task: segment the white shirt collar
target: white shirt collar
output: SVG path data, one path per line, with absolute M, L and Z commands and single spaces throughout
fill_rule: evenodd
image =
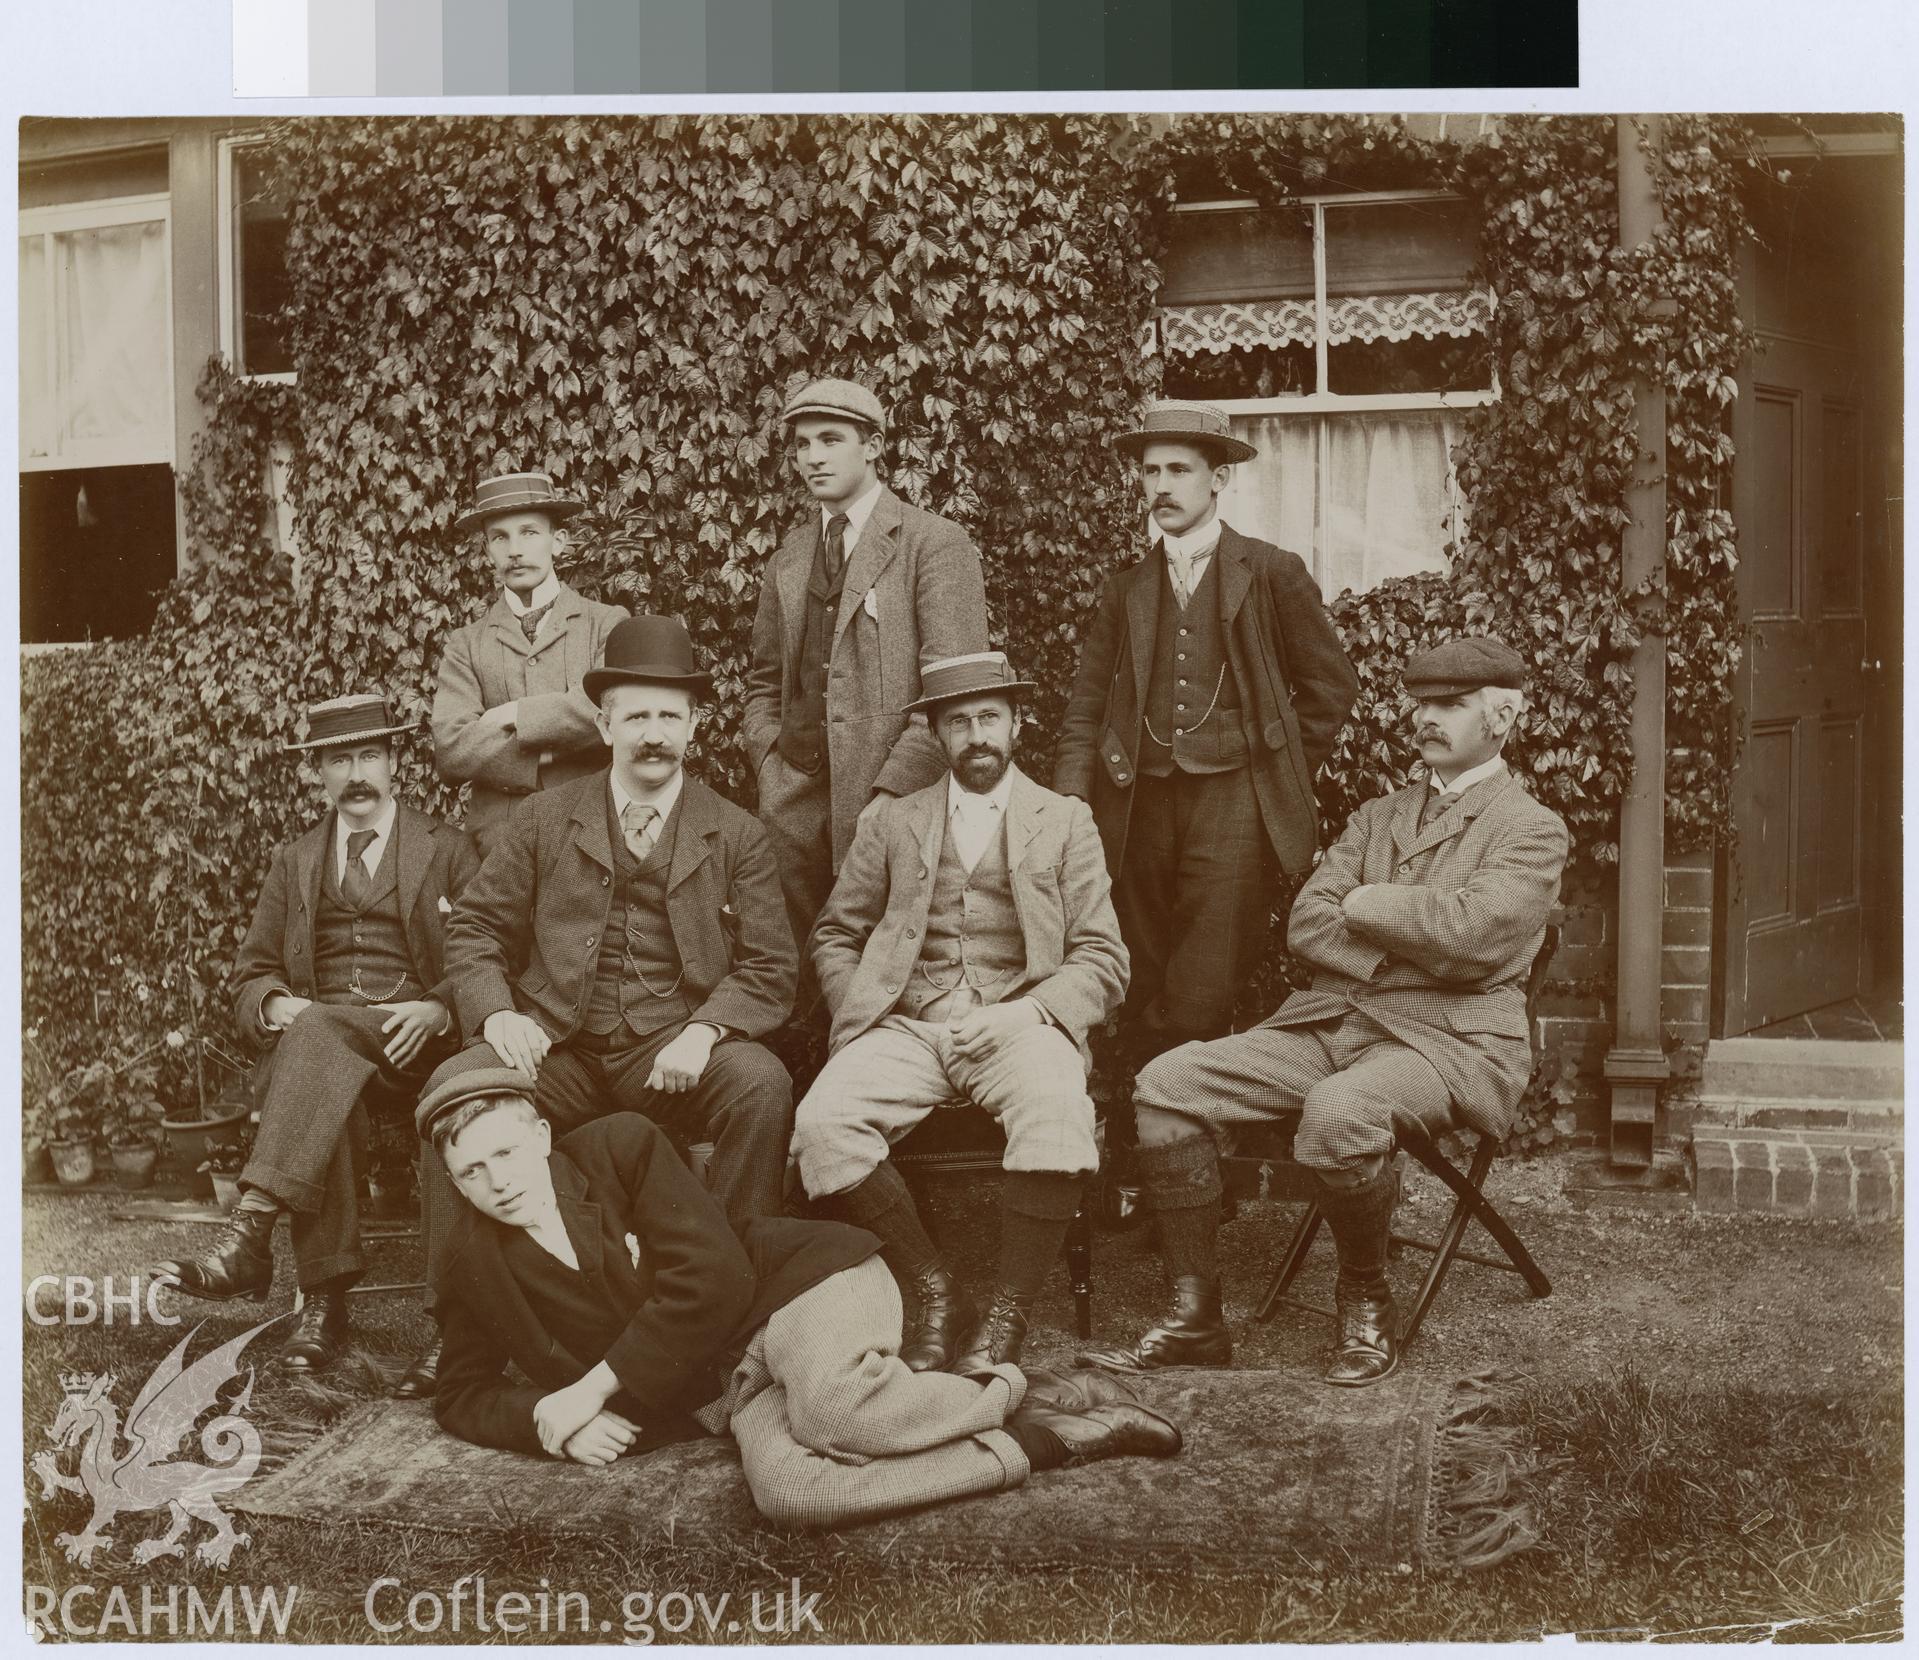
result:
M 685 784 L 685 774 L 683 767 L 676 771 L 673 778 L 655 798 L 643 804 L 653 806 L 659 813 L 662 827 L 680 798 Z M 616 823 L 623 815 L 625 807 L 638 799 L 627 792 L 620 783 L 617 771 L 609 771 L 609 777 L 613 799 Z
M 374 831 L 374 839 L 362 853 L 362 861 L 369 875 L 377 868 L 397 816 L 397 798 L 390 796 L 380 817 L 367 827 Z M 344 881 L 348 851 L 348 839 L 354 828 L 336 811 L 335 874 L 339 880 Z
M 1183 555 L 1190 562 L 1209 556 L 1215 547 L 1224 526 L 1216 512 L 1213 517 L 1190 532 L 1178 536 L 1168 533 L 1160 532 L 1169 560 L 1176 554 Z
M 502 593 L 509 611 L 517 617 L 550 604 L 557 598 L 562 585 L 556 573 L 550 571 L 548 576 L 536 587 L 529 600 L 523 600 L 512 589 L 503 587 Z
M 1007 809 L 1013 779 L 1014 769 L 1010 764 L 994 789 L 982 795 L 966 790 L 957 779 L 949 774 L 949 818 L 964 808 L 970 811 L 977 806 L 980 810 L 999 813 L 1003 817 Z
M 844 541 L 844 547 L 848 555 L 856 545 L 873 510 L 883 486 L 881 481 L 875 480 L 874 484 L 856 500 L 835 508 L 822 505 L 821 527 L 823 536 L 834 513 L 844 513 L 849 521 Z
M 1505 770 L 1503 755 L 1496 755 L 1490 759 L 1459 774 L 1449 785 L 1441 783 L 1436 774 L 1429 771 L 1429 778 L 1433 791 L 1443 794 L 1459 794 L 1479 783 L 1497 775 Z

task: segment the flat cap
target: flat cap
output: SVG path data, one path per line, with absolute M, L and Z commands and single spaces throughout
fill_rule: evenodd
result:
M 1523 689 L 1527 679 L 1525 659 L 1502 641 L 1488 636 L 1468 636 L 1447 641 L 1412 657 L 1406 664 L 1402 677 L 1405 690 L 1412 695 L 1455 696 L 1486 687 Z
M 531 1101 L 534 1095 L 535 1083 L 517 1070 L 504 1067 L 473 1066 L 449 1078 L 429 1091 L 419 1102 L 415 1111 L 416 1132 L 424 1140 L 430 1140 L 435 1124 L 465 1102 L 484 1097 L 518 1096 Z
M 885 412 L 876 394 L 868 388 L 850 380 L 830 378 L 811 381 L 789 396 L 781 416 L 782 422 L 789 422 L 807 415 L 846 418 L 863 422 L 884 433 L 887 425 Z

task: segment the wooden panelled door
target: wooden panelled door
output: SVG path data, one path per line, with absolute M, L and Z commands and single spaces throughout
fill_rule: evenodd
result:
M 1864 401 L 1857 358 L 1851 352 L 1763 333 L 1735 411 L 1735 513 L 1740 549 L 1739 593 L 1745 648 L 1737 689 L 1746 727 L 1733 785 L 1737 844 L 1724 874 L 1723 1033 L 1729 1036 L 1849 997 L 1861 991 L 1864 956 L 1862 849 L 1865 790 L 1867 677 L 1864 569 Z

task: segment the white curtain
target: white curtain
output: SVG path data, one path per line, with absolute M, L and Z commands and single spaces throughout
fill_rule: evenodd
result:
M 165 225 L 158 220 L 71 231 L 57 237 L 66 321 L 63 439 L 70 442 L 153 439 L 152 461 L 165 461 L 172 412 L 167 360 L 169 327 Z
M 45 279 L 45 238 L 37 234 L 19 238 L 19 404 L 21 460 L 50 456 L 55 422 L 48 371 L 48 346 L 51 327 Z
M 1257 459 L 1234 468 L 1232 481 L 1221 499 L 1221 515 L 1243 532 L 1288 548 L 1306 558 L 1327 598 L 1347 589 L 1363 591 L 1389 578 L 1446 568 L 1445 546 L 1455 533 L 1459 502 L 1449 460 L 1458 417 L 1446 412 L 1322 416 L 1235 416 L 1232 430 L 1261 451 Z

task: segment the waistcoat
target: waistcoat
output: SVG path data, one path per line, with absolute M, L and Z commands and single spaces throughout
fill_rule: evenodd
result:
M 691 1007 L 681 985 L 682 967 L 666 908 L 667 883 L 680 814 L 677 802 L 643 864 L 635 860 L 626 845 L 608 789 L 606 807 L 615 866 L 612 897 L 599 945 L 595 975 L 584 1024 L 588 1033 L 605 1034 L 624 1024 L 638 1036 L 645 1037 L 686 1019 Z
M 1007 854 L 1007 830 L 1003 814 L 1001 825 L 969 876 L 948 834 L 943 837 L 921 953 L 897 1008 L 913 1018 L 936 1020 L 1001 1000 L 1024 980 L 1026 964 L 1024 936 L 1012 894 Z M 963 985 L 971 995 L 953 996 Z
M 1225 654 L 1225 631 L 1221 615 L 1220 556 L 1216 548 L 1183 612 L 1173 587 L 1163 551 L 1156 553 L 1160 566 L 1159 607 L 1140 756 L 1140 770 L 1152 776 L 1167 776 L 1176 769 L 1197 774 L 1229 771 L 1245 766 L 1248 758 L 1237 687 Z
M 814 558 L 806 589 L 805 614 L 800 632 L 800 659 L 797 676 L 797 695 L 783 705 L 778 747 L 784 761 L 807 774 L 817 773 L 825 763 L 825 687 L 830 664 L 832 632 L 837 622 L 846 567 L 854 547 L 849 539 L 843 547 L 840 570 L 828 579 L 824 528 L 817 517 Z
M 314 942 L 316 991 L 321 1002 L 382 1002 L 417 999 L 426 989 L 416 974 L 402 919 L 396 880 L 397 843 L 401 832 L 397 822 L 388 836 L 371 883 L 372 893 L 363 910 L 355 912 L 342 897 L 332 844 L 325 849 Z

